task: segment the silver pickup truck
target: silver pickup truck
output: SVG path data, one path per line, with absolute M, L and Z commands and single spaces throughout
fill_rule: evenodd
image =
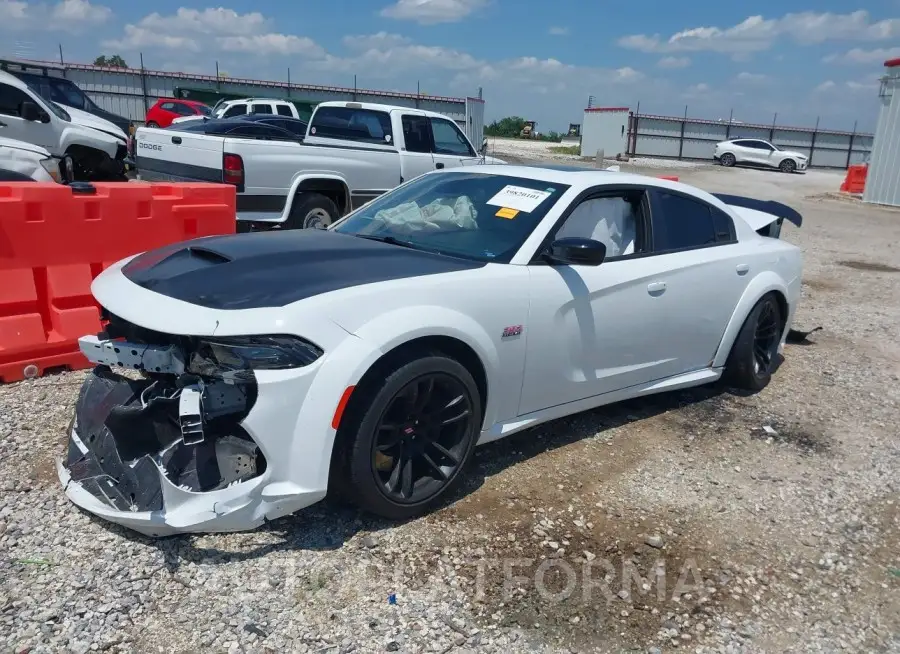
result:
M 327 102 L 317 105 L 303 138 L 274 124 L 230 119 L 223 133 L 212 134 L 201 131 L 180 130 L 178 125 L 165 129 L 138 127 L 133 143 L 139 179 L 153 181 L 202 181 L 231 183 L 237 187 L 237 214 L 239 231 L 277 226 L 288 229 L 322 227 L 400 184 L 432 170 L 484 163 L 505 163 L 485 155 L 485 144 L 478 151 L 455 122 L 444 115 L 410 108 L 356 102 Z

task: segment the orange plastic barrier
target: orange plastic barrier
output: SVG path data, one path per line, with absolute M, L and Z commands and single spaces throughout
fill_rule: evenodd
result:
M 866 164 L 849 166 L 845 179 L 840 188 L 840 192 L 859 194 L 863 194 L 867 175 L 868 167 Z
M 677 176 L 661 176 L 657 177 L 664 180 L 677 182 L 679 181 L 679 177 Z
M 79 369 L 90 365 L 78 350 L 77 338 L 101 331 L 99 310 L 89 290 L 93 278 L 109 265 L 125 257 L 197 236 L 235 233 L 235 187 L 222 184 L 165 184 L 121 183 L 93 184 L 94 193 L 75 193 L 72 188 L 54 183 L 0 183 L 0 382 L 11 382 L 41 375 L 49 369 Z

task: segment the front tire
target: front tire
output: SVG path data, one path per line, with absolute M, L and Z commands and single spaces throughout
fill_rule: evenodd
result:
M 341 425 L 341 441 L 347 444 L 342 492 L 345 497 L 365 510 L 390 520 L 407 520 L 424 514 L 449 496 L 462 480 L 464 470 L 470 461 L 480 430 L 482 415 L 481 400 L 477 385 L 468 370 L 458 362 L 440 354 L 427 354 L 401 364 L 381 380 L 357 387 Z
M 779 168 L 782 172 L 790 174 L 795 172 L 797 167 L 796 162 L 791 159 L 786 159 L 779 164 Z
M 149 128 L 159 128 L 159 124 L 158 123 L 154 121 L 149 121 L 146 126 Z
M 318 193 L 303 193 L 294 198 L 289 217 L 284 224 L 283 229 L 304 229 L 313 228 L 324 229 L 340 217 L 340 213 L 336 203 L 326 196 Z
M 773 294 L 769 294 L 761 298 L 747 317 L 734 343 L 725 367 L 724 380 L 734 387 L 755 392 L 763 390 L 769 384 L 775 364 L 784 324 L 781 307 Z
M 736 164 L 736 160 L 735 156 L 731 153 L 724 153 L 720 158 L 720 162 L 722 166 L 728 167 L 732 167 Z

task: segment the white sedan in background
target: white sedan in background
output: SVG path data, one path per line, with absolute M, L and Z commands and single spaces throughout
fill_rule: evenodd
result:
M 724 166 L 729 167 L 740 164 L 760 165 L 779 169 L 783 172 L 790 173 L 797 171 L 805 171 L 808 166 L 808 156 L 799 152 L 781 149 L 767 141 L 759 139 L 735 139 L 717 143 L 713 158 L 718 161 Z
M 109 322 L 104 333 L 81 338 L 81 351 L 99 366 L 85 381 L 76 405 L 68 452 L 57 468 L 67 496 L 85 510 L 149 535 L 250 529 L 315 503 L 332 488 L 367 511 L 392 519 L 411 519 L 447 500 L 461 480 L 476 446 L 558 418 L 621 400 L 726 380 L 754 393 L 769 384 L 801 294 L 801 250 L 779 238 L 782 221 L 803 222 L 797 211 L 778 203 L 709 193 L 682 183 L 609 171 L 482 165 L 426 173 L 369 202 L 327 228 L 213 236 L 175 244 L 114 264 L 97 277 L 91 289 Z M 117 373 L 120 368 L 142 371 L 142 379 Z

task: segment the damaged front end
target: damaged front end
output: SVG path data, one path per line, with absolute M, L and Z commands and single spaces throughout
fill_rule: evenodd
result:
M 259 447 L 241 425 L 255 404 L 258 387 L 253 369 L 278 369 L 307 364 L 321 355 L 321 350 L 308 342 L 289 336 L 259 336 L 215 339 L 163 334 L 146 330 L 108 314 L 107 332 L 79 340 L 82 352 L 97 365 L 82 386 L 75 409 L 67 455 L 60 464 L 60 476 L 71 499 L 92 512 L 153 535 L 163 535 L 197 523 L 210 522 L 220 515 L 246 504 L 239 487 L 264 475 L 267 461 Z

